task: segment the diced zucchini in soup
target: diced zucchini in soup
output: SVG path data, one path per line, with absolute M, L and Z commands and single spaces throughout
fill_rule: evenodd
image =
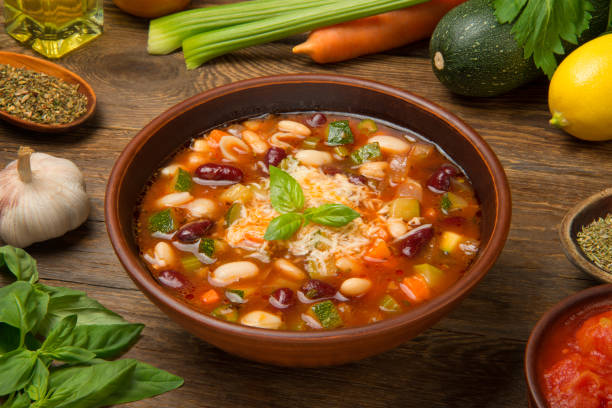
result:
M 442 196 L 441 201 L 440 207 L 442 211 L 446 214 L 459 210 L 466 208 L 469 204 L 465 199 L 460 196 L 456 194 L 451 192 L 447 192 Z
M 150 216 L 148 224 L 149 226 L 149 231 L 152 232 L 171 233 L 177 229 L 176 221 L 175 221 L 172 209 L 167 209 L 158 212 Z
M 448 231 L 444 231 L 441 235 L 439 243 L 439 247 L 443 252 L 450 253 L 454 252 L 463 239 L 463 236 L 454 232 Z
M 407 221 L 415 217 L 420 217 L 420 204 L 418 200 L 414 198 L 397 198 L 391 202 L 390 211 L 392 217 L 397 218 L 401 218 Z
M 179 167 L 175 176 L 174 183 L 174 190 L 181 192 L 186 192 L 191 190 L 193 182 L 191 176 L 189 172 Z
M 332 329 L 340 327 L 343 325 L 342 319 L 336 307 L 332 301 L 328 300 L 313 304 L 310 309 L 311 315 L 316 318 L 323 328 L 328 329 Z
M 214 309 L 211 313 L 214 317 L 231 322 L 238 322 L 238 309 L 234 306 L 230 304 L 224 304 Z
M 456 167 L 436 146 L 409 129 L 401 129 L 381 120 L 338 113 L 310 113 L 269 114 L 222 125 L 203 134 L 176 135 L 185 140 L 192 137 L 192 144 L 179 151 L 153 174 L 135 211 L 135 234 L 142 259 L 155 280 L 173 296 L 196 310 L 220 320 L 263 329 L 305 331 L 362 326 L 413 310 L 418 304 L 435 298 L 461 278 L 475 256 L 480 236 L 480 210 L 469 176 Z M 423 188 L 433 181 L 432 174 L 444 174 L 443 189 Z
M 420 275 L 424 278 L 427 283 L 429 287 L 435 287 L 439 285 L 443 280 L 445 276 L 444 272 L 438 268 L 430 264 L 426 263 L 424 264 L 420 264 L 413 267 L 414 272 Z

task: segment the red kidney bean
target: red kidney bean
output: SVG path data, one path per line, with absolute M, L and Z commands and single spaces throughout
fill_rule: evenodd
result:
M 274 146 L 267 150 L 265 157 L 265 161 L 266 167 L 273 166 L 278 166 L 281 162 L 281 161 L 287 157 L 287 154 L 285 150 L 279 147 L 274 147 Z
M 356 174 L 349 174 L 348 177 L 348 181 L 353 184 L 367 186 L 368 179 L 365 176 Z
M 181 289 L 187 285 L 187 281 L 183 275 L 173 270 L 165 270 L 160 273 L 158 277 L 159 282 L 165 286 L 174 289 Z
M 196 177 L 203 181 L 208 181 L 212 182 L 211 184 L 227 185 L 239 183 L 242 181 L 244 176 L 242 171 L 234 166 L 212 163 L 208 163 L 198 167 L 195 172 Z
M 416 256 L 419 251 L 430 241 L 433 236 L 433 227 L 430 225 L 426 226 L 420 227 L 411 234 L 406 237 L 401 243 L 401 251 L 403 255 L 409 258 Z
M 270 295 L 269 300 L 270 304 L 276 308 L 280 309 L 284 309 L 289 307 L 295 304 L 294 294 L 292 290 L 288 288 L 279 288 Z
M 322 125 L 326 123 L 327 119 L 325 115 L 320 113 L 316 113 L 306 120 L 306 123 L 311 127 L 317 127 Z
M 342 170 L 338 167 L 331 165 L 323 165 L 321 168 L 324 174 L 332 176 L 338 174 L 342 173 Z
M 458 169 L 454 166 L 450 164 L 445 164 L 441 166 L 440 169 L 442 171 L 446 174 L 452 177 L 456 176 L 460 173 Z
M 336 292 L 335 288 L 329 284 L 320 280 L 313 279 L 309 281 L 302 285 L 301 290 L 307 298 L 312 299 L 326 298 L 333 297 Z
M 434 172 L 427 182 L 427 187 L 435 193 L 441 193 L 449 191 L 450 187 L 450 178 L 451 176 L 440 169 Z
M 185 225 L 180 228 L 177 232 L 176 236 L 178 240 L 184 243 L 193 243 L 198 239 L 206 235 L 210 231 L 214 224 L 213 220 L 205 219 L 200 220 L 192 222 Z

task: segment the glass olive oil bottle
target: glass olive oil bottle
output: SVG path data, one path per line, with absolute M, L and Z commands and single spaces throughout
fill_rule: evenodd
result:
M 99 36 L 102 32 L 103 20 L 103 0 L 4 0 L 4 7 L 6 30 L 13 37 L 48 58 L 58 58 Z

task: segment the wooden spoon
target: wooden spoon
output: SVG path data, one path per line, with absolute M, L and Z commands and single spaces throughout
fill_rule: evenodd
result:
M 87 111 L 81 116 L 74 121 L 66 124 L 48 124 L 40 123 L 24 120 L 0 110 L 0 118 L 5 120 L 15 125 L 26 129 L 40 132 L 53 133 L 65 132 L 71 130 L 80 125 L 90 118 L 94 112 L 96 105 L 96 96 L 90 85 L 82 78 L 73 72 L 58 65 L 42 59 L 16 53 L 8 52 L 0 52 L 0 64 L 10 65 L 16 68 L 24 68 L 43 73 L 59 78 L 67 82 L 79 85 L 78 91 L 87 97 Z
M 575 206 L 567 213 L 562 222 L 559 230 L 562 247 L 567 257 L 573 264 L 589 274 L 602 281 L 612 283 L 612 273 L 606 271 L 591 262 L 585 255 L 577 242 L 577 234 L 582 228 L 600 217 L 604 218 L 607 214 L 612 212 L 612 188 L 608 188 L 582 201 Z

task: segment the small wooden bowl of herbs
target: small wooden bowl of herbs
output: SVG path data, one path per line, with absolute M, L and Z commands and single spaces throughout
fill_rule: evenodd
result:
M 0 52 L 0 118 L 17 126 L 33 131 L 55 133 L 69 131 L 82 124 L 93 115 L 96 105 L 96 96 L 90 85 L 82 78 L 73 72 L 58 65 L 42 59 L 20 54 L 8 52 Z
M 571 209 L 563 219 L 560 229 L 560 236 L 563 249 L 569 260 L 578 267 L 601 281 L 612 283 L 612 188 L 608 188 L 584 200 Z

